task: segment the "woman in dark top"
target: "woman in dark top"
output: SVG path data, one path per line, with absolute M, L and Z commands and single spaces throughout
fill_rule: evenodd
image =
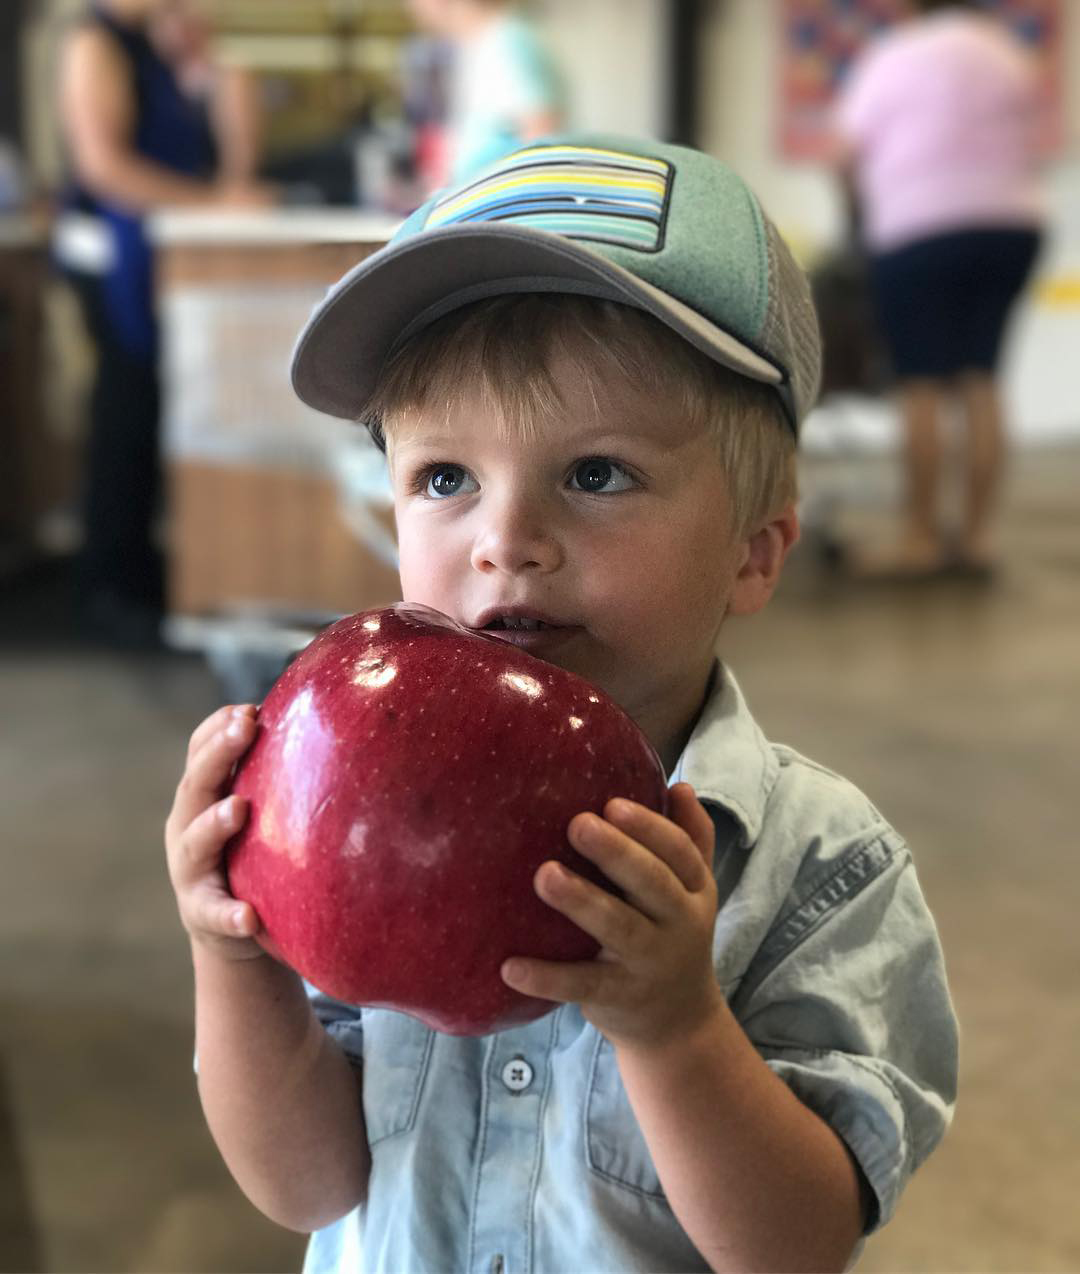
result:
M 256 157 L 256 115 L 250 82 L 239 73 L 216 69 L 207 55 L 207 31 L 189 0 L 99 0 L 67 35 L 61 53 L 59 86 L 61 122 L 73 172 L 68 208 L 91 218 L 96 246 L 93 263 L 60 261 L 78 290 L 98 358 L 85 463 L 84 544 L 79 573 L 79 603 L 84 624 L 91 635 L 129 645 L 155 642 L 163 601 L 163 571 L 152 533 L 159 489 L 159 383 L 152 252 L 143 221 L 156 208 L 182 206 L 264 206 L 269 194 L 253 180 Z

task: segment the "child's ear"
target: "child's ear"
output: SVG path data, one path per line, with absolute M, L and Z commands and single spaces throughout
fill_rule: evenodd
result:
M 799 537 L 800 529 L 796 511 L 793 503 L 773 516 L 741 544 L 742 561 L 737 572 L 728 612 L 729 615 L 750 615 L 762 609 L 770 599 L 778 582 L 785 559 Z

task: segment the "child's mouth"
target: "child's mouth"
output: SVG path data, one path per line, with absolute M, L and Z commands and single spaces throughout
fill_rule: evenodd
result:
M 494 618 L 477 630 L 496 639 L 526 650 L 548 651 L 568 640 L 582 630 L 577 626 L 552 624 L 542 620 L 523 616 L 503 616 Z
M 540 620 L 523 617 L 516 617 L 509 616 L 494 619 L 484 626 L 483 631 L 531 631 L 554 630 L 558 627 Z

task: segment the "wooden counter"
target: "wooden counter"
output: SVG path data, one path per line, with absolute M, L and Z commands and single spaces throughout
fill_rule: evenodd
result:
M 386 241 L 397 223 L 360 213 L 299 210 L 257 214 L 172 213 L 155 218 L 163 344 L 165 462 L 168 499 L 169 609 L 174 617 L 224 618 L 262 614 L 283 624 L 305 616 L 345 613 L 398 599 L 388 488 L 380 459 L 360 427 L 313 413 L 296 398 L 287 379 L 293 344 L 306 318 L 331 282 Z

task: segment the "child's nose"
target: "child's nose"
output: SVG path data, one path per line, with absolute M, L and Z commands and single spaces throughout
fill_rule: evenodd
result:
M 549 572 L 558 568 L 563 559 L 562 548 L 548 518 L 539 507 L 516 503 L 491 510 L 474 539 L 472 553 L 472 566 L 479 571 L 514 573 L 525 571 Z

